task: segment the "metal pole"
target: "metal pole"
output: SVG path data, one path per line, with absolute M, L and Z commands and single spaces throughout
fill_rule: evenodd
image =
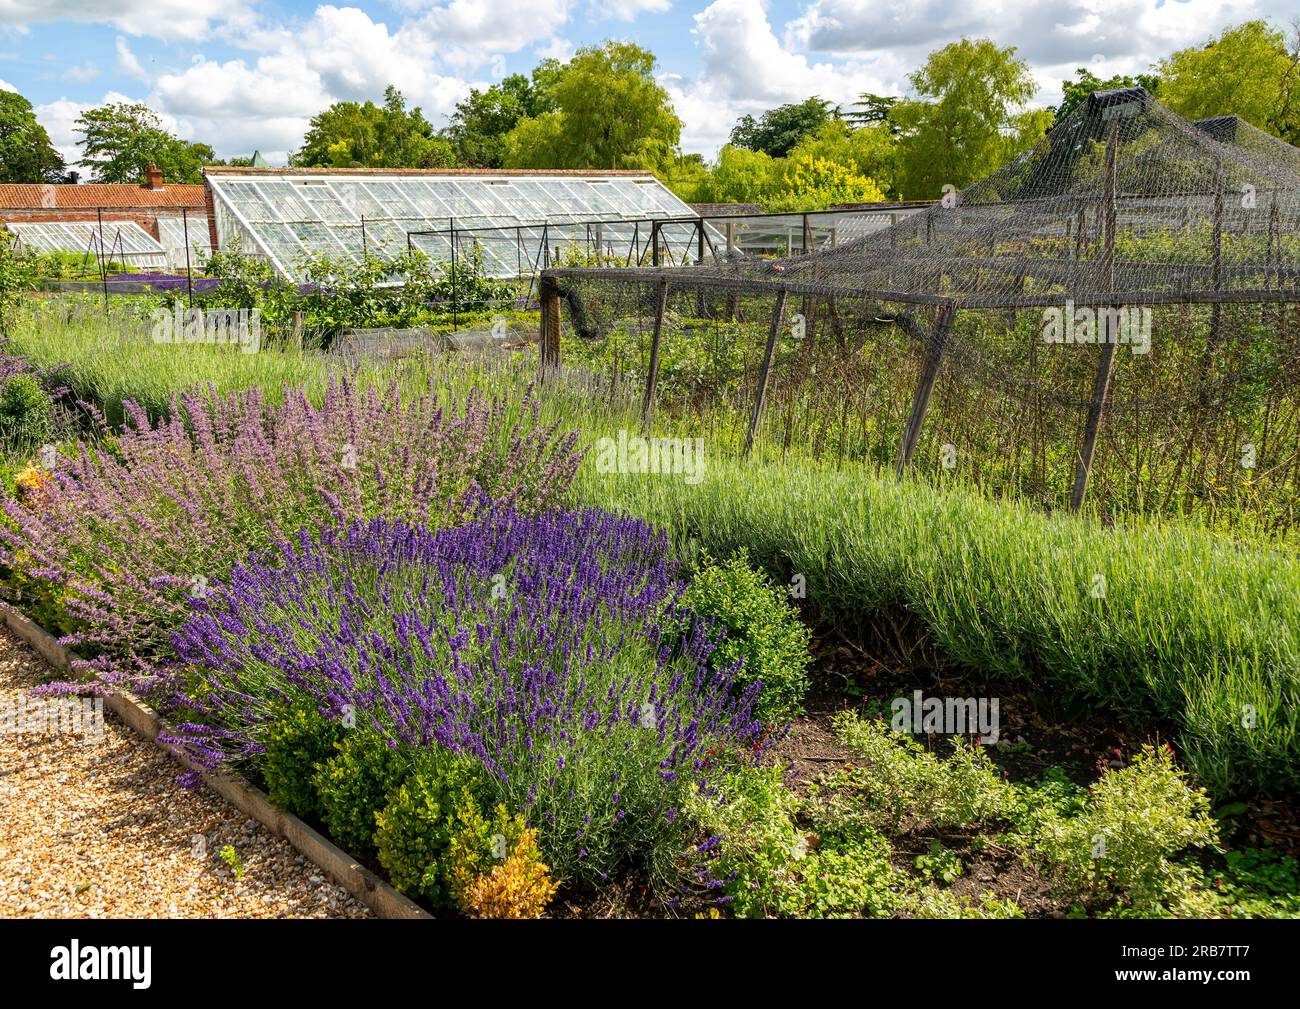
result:
M 457 304 L 456 250 L 456 237 L 455 220 L 453 216 L 449 220 L 450 242 L 450 274 L 453 333 L 457 330 L 458 325 Z
M 654 397 L 659 369 L 662 330 L 668 296 L 668 282 L 662 278 L 658 284 L 651 349 L 642 407 L 642 419 L 643 429 L 648 431 L 653 409 Z
M 102 207 L 97 207 L 99 246 L 99 264 L 102 284 L 104 313 L 106 321 L 109 317 L 107 267 L 105 260 Z
M 193 293 L 192 270 L 190 256 L 190 249 L 188 239 L 188 231 L 187 208 L 182 207 L 183 237 L 185 248 L 186 268 L 188 299 L 188 307 L 192 309 L 193 305 Z
M 360 215 L 360 225 L 363 248 L 363 266 L 368 265 L 368 247 L 365 223 L 365 215 Z

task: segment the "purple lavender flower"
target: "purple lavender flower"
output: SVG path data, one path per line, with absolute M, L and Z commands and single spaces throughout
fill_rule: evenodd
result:
M 257 753 L 285 699 L 309 702 L 325 712 L 353 709 L 358 720 L 399 745 L 443 748 L 479 762 L 489 772 L 492 800 L 515 810 L 548 809 L 539 825 L 543 850 L 558 874 L 592 879 L 634 856 L 647 831 L 675 844 L 678 804 L 691 788 L 709 789 L 728 761 L 703 759 L 706 753 L 729 754 L 731 765 L 763 753 L 761 726 L 752 711 L 758 688 L 735 690 L 735 670 L 711 670 L 711 643 L 702 629 L 676 650 L 661 640 L 659 629 L 681 623 L 674 606 L 681 588 L 668 559 L 667 537 L 644 523 L 594 510 L 525 514 L 512 507 L 491 506 L 465 525 L 431 530 L 383 519 L 330 527 L 315 537 L 304 531 L 280 547 L 235 567 L 226 583 L 212 586 L 174 639 L 176 651 L 198 683 L 206 724 L 185 735 L 187 744 L 210 763 Z M 652 701 L 658 713 L 652 724 L 643 721 L 643 708 Z

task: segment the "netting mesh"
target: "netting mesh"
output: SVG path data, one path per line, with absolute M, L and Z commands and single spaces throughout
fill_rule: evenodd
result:
M 546 275 L 564 305 L 563 364 L 632 404 L 647 393 L 653 413 L 690 419 L 721 450 L 746 448 L 760 386 L 766 391 L 752 436 L 758 449 L 864 461 L 880 468 L 908 466 L 937 479 L 966 477 L 996 491 L 1027 495 L 1049 506 L 1080 503 L 1082 468 L 1089 500 L 1107 513 L 1210 511 L 1248 517 L 1272 532 L 1292 529 L 1300 483 L 1300 359 L 1295 332 L 1300 248 L 1300 152 L 1232 117 L 1189 124 L 1137 89 L 1095 93 L 1039 143 L 993 175 L 880 232 L 819 252 L 772 260 L 727 253 L 702 266 L 655 269 L 555 270 Z M 659 364 L 650 381 L 656 329 Z

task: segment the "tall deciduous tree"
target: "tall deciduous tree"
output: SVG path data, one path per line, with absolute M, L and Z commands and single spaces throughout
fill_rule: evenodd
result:
M 540 116 L 551 109 L 551 104 L 537 80 L 546 80 L 557 64 L 552 60 L 543 63 L 535 70 L 532 79 L 522 74 L 510 75 L 483 91 L 472 89 L 467 98 L 458 103 L 444 134 L 452 143 L 459 163 L 470 166 L 495 168 L 502 167 L 505 151 L 505 138 L 523 119 Z
M 734 146 L 765 153 L 774 158 L 786 157 L 800 141 L 813 134 L 834 117 L 830 103 L 814 96 L 802 102 L 783 105 L 765 112 L 756 120 L 752 115 L 745 115 L 737 123 L 730 136 L 730 143 Z
M 682 127 L 666 92 L 654 78 L 655 59 L 651 53 L 629 42 L 609 41 L 598 47 L 581 48 L 568 63 L 549 66 L 544 74 L 535 76 L 542 113 L 522 119 L 504 140 L 503 165 L 515 168 L 651 169 L 667 173 L 672 169 Z
M 65 178 L 65 166 L 62 158 L 52 145 L 46 131 L 37 120 L 31 103 L 18 93 L 0 90 L 0 182 L 21 183 L 60 182 Z
M 1174 111 L 1187 118 L 1194 119 L 1233 114 L 1292 143 L 1300 142 L 1300 28 L 1289 39 L 1282 30 L 1259 19 L 1223 31 L 1204 45 L 1177 51 L 1158 65 L 1163 79 L 1160 99 Z
M 382 107 L 372 103 L 336 102 L 312 118 L 301 148 L 289 159 L 294 166 L 315 167 L 435 168 L 455 165 L 452 142 L 437 135 L 418 107 L 408 109 L 402 93 L 390 85 L 386 90 Z
M 899 101 L 888 116 L 899 128 L 899 188 L 906 199 L 940 198 L 946 185 L 962 188 L 992 172 L 1016 154 L 1042 137 L 1052 117 L 1046 110 L 1023 111 L 1036 88 L 1026 61 L 1016 58 L 1014 47 L 999 48 L 993 41 L 963 39 L 931 53 L 925 65 L 909 77 L 917 97 Z
M 95 183 L 143 183 L 149 163 L 157 164 L 166 180 L 175 183 L 202 183 L 201 167 L 215 158 L 210 145 L 185 141 L 166 131 L 156 113 L 144 104 L 117 103 L 85 111 L 76 121 L 74 128 L 81 136 L 80 142 L 84 156 L 78 163 L 90 169 Z

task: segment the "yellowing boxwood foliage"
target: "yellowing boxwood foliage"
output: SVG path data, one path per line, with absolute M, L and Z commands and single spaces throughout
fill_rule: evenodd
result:
M 540 918 L 558 887 L 549 877 L 547 866 L 542 862 L 535 829 L 528 829 L 519 838 L 503 863 L 478 876 L 463 893 L 462 908 L 468 916 L 481 918 Z

